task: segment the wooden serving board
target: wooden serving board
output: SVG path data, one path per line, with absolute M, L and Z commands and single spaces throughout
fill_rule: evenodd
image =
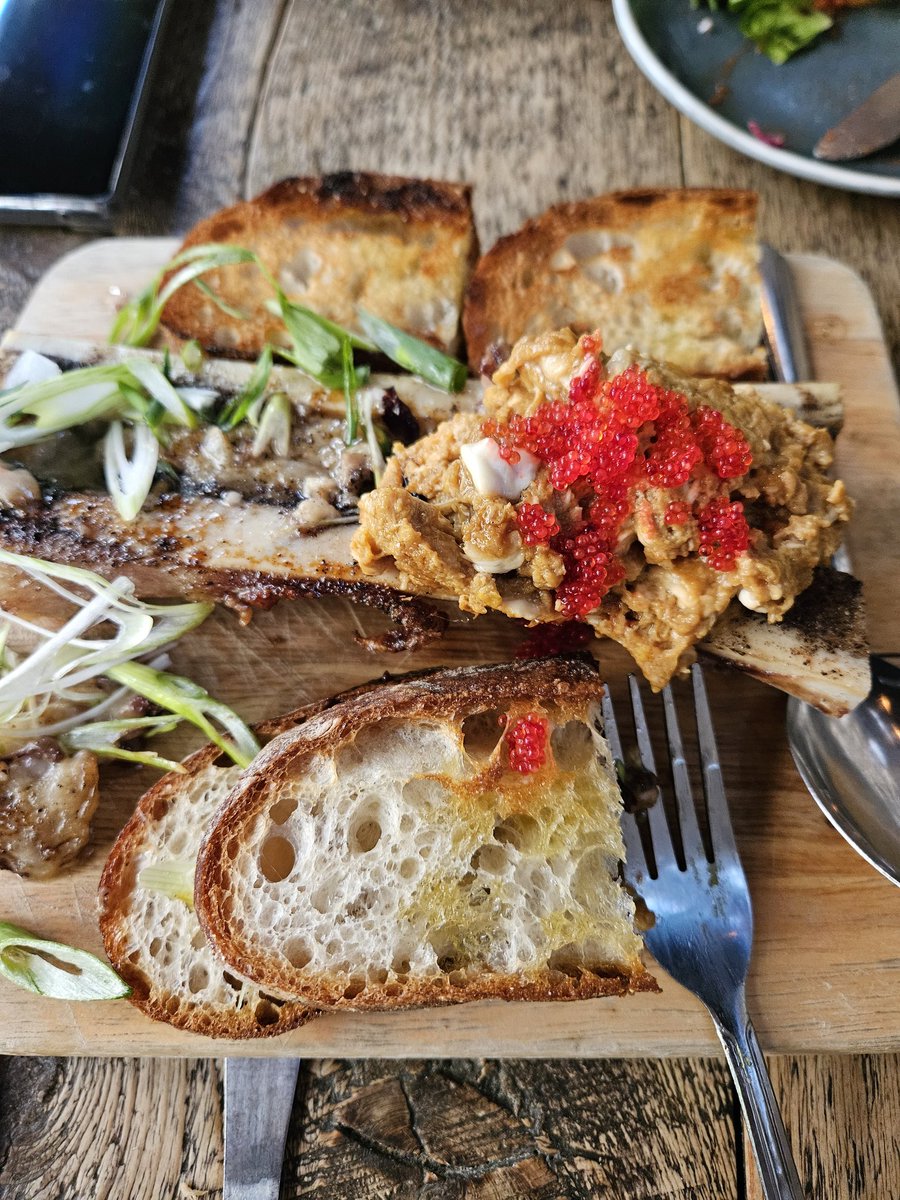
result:
M 784 733 L 784 696 L 728 670 L 709 679 L 734 822 L 754 901 L 757 940 L 747 997 L 765 1049 L 784 1052 L 883 1051 L 900 1049 L 900 892 L 859 858 L 822 817 L 793 768 Z M 219 1054 L 337 1056 L 653 1056 L 716 1053 L 719 1046 L 702 1006 L 662 975 L 662 994 L 575 1003 L 471 1005 L 406 1013 L 326 1016 L 282 1038 L 240 1043 L 215 1042 L 152 1022 L 124 1001 L 80 1005 L 40 999 L 0 980 L 0 1050 L 5 1053 L 147 1055 Z M 839 469 L 858 505 L 850 536 L 851 555 L 866 588 L 872 645 L 877 650 L 900 650 L 900 545 L 895 531 L 900 434 L 898 397 L 874 305 L 862 279 L 836 261 L 810 256 L 793 258 L 817 377 L 843 384 L 847 423 L 839 441 Z M 391 671 L 471 661 L 497 661 L 512 654 L 523 636 L 517 625 L 499 617 L 454 620 L 447 638 L 423 654 L 375 657 L 359 649 L 352 635 L 375 630 L 380 617 L 338 601 L 305 600 L 258 615 L 246 629 L 228 612 L 218 612 L 175 651 L 174 670 L 188 674 L 253 721 Z M 16 326 L 24 333 L 104 340 L 120 296 L 143 285 L 174 247 L 169 239 L 118 239 L 91 243 L 59 262 L 40 282 Z M 0 872 L 0 918 L 101 953 L 94 898 L 104 856 L 137 798 L 156 773 L 117 769 L 106 778 L 92 855 L 56 880 L 39 883 Z M 603 645 L 599 657 L 613 682 L 628 669 L 624 655 Z M 195 744 L 188 733 L 178 733 L 162 751 L 177 756 Z

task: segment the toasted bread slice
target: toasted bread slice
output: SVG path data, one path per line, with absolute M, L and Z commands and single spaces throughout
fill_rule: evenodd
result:
M 260 195 L 210 216 L 189 232 L 181 249 L 206 243 L 228 243 L 254 249 L 291 299 L 349 328 L 358 328 L 357 310 L 360 306 L 452 354 L 457 348 L 463 292 L 478 251 L 471 207 L 471 189 L 464 184 L 361 173 L 344 172 L 319 178 L 293 178 L 276 183 Z M 163 325 L 180 338 L 195 338 L 211 352 L 232 357 L 256 357 L 267 341 L 277 343 L 285 334 L 282 324 L 264 308 L 273 290 L 253 263 L 208 272 L 204 280 L 223 300 L 245 316 L 230 316 L 193 283 L 180 289 L 166 305 Z
M 640 962 L 632 899 L 617 880 L 624 849 L 619 821 L 621 800 L 609 751 L 599 731 L 600 681 L 594 661 L 584 657 L 438 671 L 390 684 L 342 703 L 268 744 L 242 779 L 211 826 L 198 860 L 195 894 L 198 916 L 216 950 L 236 973 L 270 992 L 318 1007 L 391 1009 L 486 999 L 574 999 L 656 988 Z M 547 721 L 546 763 L 527 775 L 510 768 L 509 745 L 525 714 Z
M 286 1003 L 233 976 L 208 945 L 190 901 L 194 864 L 205 828 L 240 777 L 242 768 L 222 760 L 220 748 L 208 744 L 184 760 L 185 774 L 169 773 L 145 794 L 114 845 L 102 873 L 99 892 L 100 926 L 108 958 L 132 989 L 130 1001 L 151 1018 L 212 1037 L 247 1038 L 274 1035 L 302 1025 L 316 1015 L 315 1010 L 299 1003 Z M 261 742 L 291 730 L 327 708 L 327 701 L 310 705 L 254 727 Z M 174 887 L 148 886 L 142 873 L 162 865 L 170 871 Z
M 760 379 L 765 373 L 755 227 L 757 200 L 754 192 L 727 189 L 651 189 L 616 193 L 552 207 L 500 241 L 479 260 L 466 294 L 463 319 L 470 367 L 491 374 L 520 338 L 569 325 L 579 334 L 600 328 L 608 352 L 630 344 L 693 375 Z

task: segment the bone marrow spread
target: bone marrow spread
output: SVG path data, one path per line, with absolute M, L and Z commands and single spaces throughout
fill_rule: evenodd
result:
M 455 598 L 463 610 L 479 613 L 492 608 L 533 622 L 579 620 L 626 646 L 655 687 L 661 686 L 690 661 L 692 651 L 734 599 L 777 623 L 836 549 L 853 508 L 841 481 L 828 477 L 834 451 L 830 435 L 746 390 L 739 394 L 723 381 L 690 379 L 629 349 L 605 357 L 599 333 L 578 337 L 567 329 L 520 341 L 485 392 L 483 414 L 462 413 L 407 447 L 396 446 L 378 487 L 360 500 L 360 526 L 352 547 L 363 571 L 378 572 L 390 561 L 410 590 Z

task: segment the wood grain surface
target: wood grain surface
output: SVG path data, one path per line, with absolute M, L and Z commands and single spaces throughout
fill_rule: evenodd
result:
M 325 166 L 415 169 L 452 177 L 460 169 L 479 186 L 479 218 L 485 243 L 549 202 L 619 187 L 658 184 L 753 186 L 763 195 L 762 232 L 777 248 L 830 254 L 859 270 L 873 290 L 896 363 L 900 346 L 900 206 L 895 201 L 848 195 L 793 179 L 741 158 L 680 118 L 646 83 L 621 49 L 606 0 L 467 0 L 196 0 L 175 6 L 133 185 L 116 225 L 120 233 L 158 234 L 181 231 L 212 208 L 259 189 L 276 176 Z M 299 1096 L 283 1196 L 479 1196 L 483 1197 L 607 1195 L 637 1200 L 665 1197 L 758 1198 L 739 1144 L 723 1136 L 721 1120 L 710 1140 L 698 1115 L 721 1111 L 715 1098 L 727 1085 L 722 1065 L 695 1059 L 662 1062 L 385 1064 L 315 1063 Z M 218 1196 L 222 1180 L 218 1072 L 213 1060 L 18 1059 L 0 1062 L 0 1193 L 5 1199 Z M 481 1072 L 523 1079 L 530 1110 L 565 1115 L 562 1148 L 574 1171 L 538 1189 L 516 1177 L 516 1166 L 463 1179 L 412 1171 L 398 1178 L 396 1154 L 383 1152 L 404 1113 L 388 1104 L 374 1126 L 349 1105 L 352 1120 L 336 1120 L 336 1096 L 372 1085 L 380 1069 L 403 1090 L 412 1075 L 433 1098 L 431 1123 L 456 1112 L 442 1077 L 476 1081 L 459 1137 L 479 1121 Z M 900 1195 L 897 1141 L 900 1069 L 897 1055 L 805 1056 L 773 1060 L 774 1076 L 805 1177 L 815 1184 L 817 1197 L 882 1200 Z M 52 262 L 85 239 L 69 231 L 0 229 L 0 323 L 11 324 L 34 283 Z M 323 1162 L 324 1143 L 347 1173 L 310 1176 L 302 1161 Z M 686 1120 L 652 1099 L 667 1095 L 682 1099 Z

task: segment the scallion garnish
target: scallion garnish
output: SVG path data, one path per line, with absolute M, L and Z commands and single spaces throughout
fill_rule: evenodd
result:
M 194 879 L 196 868 L 196 860 L 187 860 L 169 859 L 161 862 L 151 863 L 140 871 L 137 880 L 140 887 L 159 893 L 175 900 L 180 900 L 193 910 L 194 904 Z
M 196 339 L 191 339 L 183 345 L 181 352 L 182 361 L 186 369 L 193 374 L 197 374 L 201 369 L 205 360 L 205 356 L 201 345 Z
M 290 449 L 292 417 L 293 409 L 289 398 L 284 392 L 274 392 L 265 402 L 258 421 L 257 429 L 251 449 L 251 456 L 259 457 L 267 451 L 270 446 L 278 457 L 287 457 Z
M 219 426 L 229 432 L 245 420 L 264 395 L 270 376 L 272 365 L 272 348 L 266 343 L 243 389 L 225 406 L 218 419 Z
M 110 342 L 121 342 L 133 346 L 144 346 L 150 341 L 157 329 L 166 304 L 181 287 L 208 272 L 225 266 L 259 262 L 255 252 L 238 246 L 213 243 L 191 247 L 177 255 L 160 271 L 148 287 L 137 297 L 121 309 L 110 333 Z
M 72 604 L 76 612 L 58 629 L 49 629 L 0 608 L 0 619 L 40 639 L 36 649 L 20 660 L 10 652 L 0 636 L 0 740 L 13 744 L 44 735 L 64 735 L 68 745 L 172 769 L 168 760 L 114 746 L 121 732 L 141 730 L 152 735 L 172 728 L 175 720 L 189 719 L 240 766 L 246 766 L 260 748 L 250 728 L 229 708 L 190 680 L 159 670 L 160 659 L 149 664 L 133 660 L 151 656 L 201 623 L 214 607 L 209 603 L 152 604 L 136 599 L 132 581 L 122 578 L 110 582 L 90 571 L 0 550 L 0 562 L 16 568 Z M 169 711 L 160 717 L 151 717 L 89 723 L 131 690 Z M 51 699 L 61 699 L 82 706 L 80 713 L 53 725 L 42 724 L 40 719 Z M 85 688 L 102 677 L 123 685 L 117 694 Z M 229 738 L 220 735 L 212 721 L 223 727 Z M 99 636 L 96 630 L 111 631 L 107 636 Z
M 249 316 L 247 312 L 230 304 L 220 296 L 201 278 L 196 278 L 191 282 L 217 307 L 226 315 L 239 320 L 247 320 Z
M 152 487 L 159 456 L 159 445 L 153 430 L 146 424 L 132 425 L 132 457 L 128 457 L 125 445 L 123 424 L 117 420 L 110 423 L 104 438 L 104 475 L 108 491 L 119 514 L 127 522 L 133 521 L 147 497 Z
M 0 922 L 0 974 L 14 984 L 38 995 L 73 1001 L 106 1000 L 127 996 L 131 990 L 109 965 L 90 953 L 59 942 L 38 937 L 18 926 L 7 922 Z
M 172 731 L 181 722 L 179 715 L 165 716 L 150 716 L 103 721 L 93 721 L 76 727 L 59 739 L 67 754 L 83 750 L 89 751 L 100 757 L 106 757 L 149 766 L 165 771 L 184 773 L 185 769 L 181 764 L 150 751 L 134 751 L 120 744 L 122 737 L 151 736 Z
M 342 345 L 342 384 L 345 398 L 346 412 L 345 433 L 344 440 L 346 445 L 351 445 L 356 441 L 358 434 L 359 409 L 357 399 L 357 378 L 353 368 L 353 361 L 352 348 L 349 340 L 345 340 Z
M 259 744 L 249 727 L 230 708 L 214 699 L 201 687 L 189 679 L 152 668 L 144 663 L 126 662 L 105 671 L 109 677 L 171 712 L 175 713 L 197 726 L 210 740 L 226 753 L 241 767 L 247 767 L 259 750 Z M 230 736 L 230 740 L 222 736 L 211 721 L 216 720 Z
M 430 345 L 360 307 L 358 314 L 361 325 L 364 331 L 382 353 L 400 366 L 425 380 L 448 392 L 460 392 L 465 386 L 468 372 L 464 364 Z

